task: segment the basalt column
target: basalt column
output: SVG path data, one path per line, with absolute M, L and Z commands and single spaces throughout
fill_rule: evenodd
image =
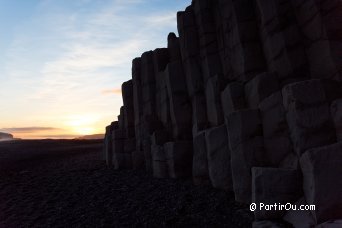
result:
M 204 184 L 234 192 L 235 200 L 242 203 L 252 203 L 276 204 L 291 203 L 295 205 L 316 204 L 316 211 L 256 210 L 253 227 L 277 227 L 276 221 L 284 220 L 296 227 L 327 227 L 340 223 L 336 220 L 342 219 L 342 184 L 338 175 L 342 172 L 342 126 L 341 25 L 342 5 L 340 0 L 193 0 L 190 6 L 177 14 L 177 25 L 179 37 L 173 33 L 168 34 L 166 47 L 146 52 L 132 62 L 132 79 L 122 85 L 123 105 L 117 120 L 106 128 L 103 156 L 108 165 L 118 169 L 125 168 L 145 169 L 156 178 L 192 178 L 195 184 Z

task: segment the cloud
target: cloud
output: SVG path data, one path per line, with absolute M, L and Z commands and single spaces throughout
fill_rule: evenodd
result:
M 121 95 L 122 93 L 121 88 L 113 88 L 115 89 L 110 89 L 102 90 L 101 93 L 106 95 L 111 94 Z
M 130 8 L 139 5 L 143 1 L 124 1 L 118 0 L 114 1 L 108 1 L 98 10 L 90 11 L 86 14 L 81 11 L 77 11 L 70 15 L 61 14 L 61 18 L 55 18 L 62 23 L 48 27 L 58 31 L 58 34 L 63 42 L 56 45 L 59 55 L 45 61 L 42 65 L 40 72 L 40 88 L 29 97 L 35 100 L 48 99 L 54 100 L 53 105 L 59 105 L 63 104 L 63 106 L 78 104 L 90 105 L 99 102 L 95 100 L 98 91 L 96 87 L 110 84 L 116 86 L 130 76 L 129 66 L 132 60 L 146 44 L 147 40 L 142 37 L 146 35 L 143 31 L 147 27 L 142 25 L 144 21 L 138 20 L 139 16 L 132 13 Z M 114 74 L 119 76 L 113 78 Z
M 173 12 L 164 12 L 161 14 L 152 15 L 147 17 L 144 21 L 150 25 L 148 26 L 158 26 L 163 28 L 164 27 L 170 27 L 174 25 L 176 20 L 176 13 L 172 11 Z
M 23 127 L 19 128 L 4 128 L 0 129 L 0 131 L 2 131 L 12 133 L 31 133 L 43 131 L 48 131 L 59 130 L 61 129 L 50 127 Z
M 55 135 L 38 135 L 34 137 L 39 138 L 44 138 L 59 139 L 69 139 L 79 137 L 82 135 L 68 134 L 57 134 Z

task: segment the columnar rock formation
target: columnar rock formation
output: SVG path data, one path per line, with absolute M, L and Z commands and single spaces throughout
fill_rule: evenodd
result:
M 117 120 L 106 128 L 104 159 L 116 169 L 145 169 L 157 178 L 193 178 L 195 184 L 207 184 L 230 191 L 234 191 L 236 201 L 244 203 L 252 202 L 270 204 L 279 203 L 316 204 L 316 211 L 255 211 L 255 228 L 273 223 L 264 221 L 283 218 L 297 227 L 310 224 L 319 224 L 331 220 L 342 219 L 342 121 L 342 3 L 338 0 L 193 0 L 192 4 L 177 15 L 179 37 L 172 33 L 167 37 L 167 48 L 160 48 L 143 53 L 141 57 L 134 59 L 132 66 L 132 79 L 122 84 L 123 103 Z

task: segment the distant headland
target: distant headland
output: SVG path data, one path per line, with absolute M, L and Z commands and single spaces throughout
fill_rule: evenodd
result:
M 14 140 L 14 138 L 12 134 L 0 132 L 0 141 L 3 141 Z

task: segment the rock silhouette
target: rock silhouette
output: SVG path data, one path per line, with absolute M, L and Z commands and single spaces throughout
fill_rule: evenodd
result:
M 114 169 L 145 169 L 157 178 L 193 178 L 195 184 L 210 184 L 214 187 L 234 191 L 236 201 L 243 203 L 268 203 L 315 204 L 317 210 L 298 212 L 256 210 L 254 227 L 277 226 L 272 220 L 284 219 L 298 227 L 302 224 L 320 224 L 332 220 L 342 219 L 342 184 L 340 175 L 342 171 L 342 49 L 341 22 L 342 2 L 337 0 L 290 0 L 193 0 L 191 5 L 177 15 L 179 38 L 173 32 L 167 36 L 167 48 L 159 48 L 144 53 L 132 61 L 132 79 L 122 84 L 123 105 L 117 120 L 106 128 L 104 158 Z
M 11 134 L 0 132 L 0 141 L 9 140 L 13 140 L 13 135 Z

